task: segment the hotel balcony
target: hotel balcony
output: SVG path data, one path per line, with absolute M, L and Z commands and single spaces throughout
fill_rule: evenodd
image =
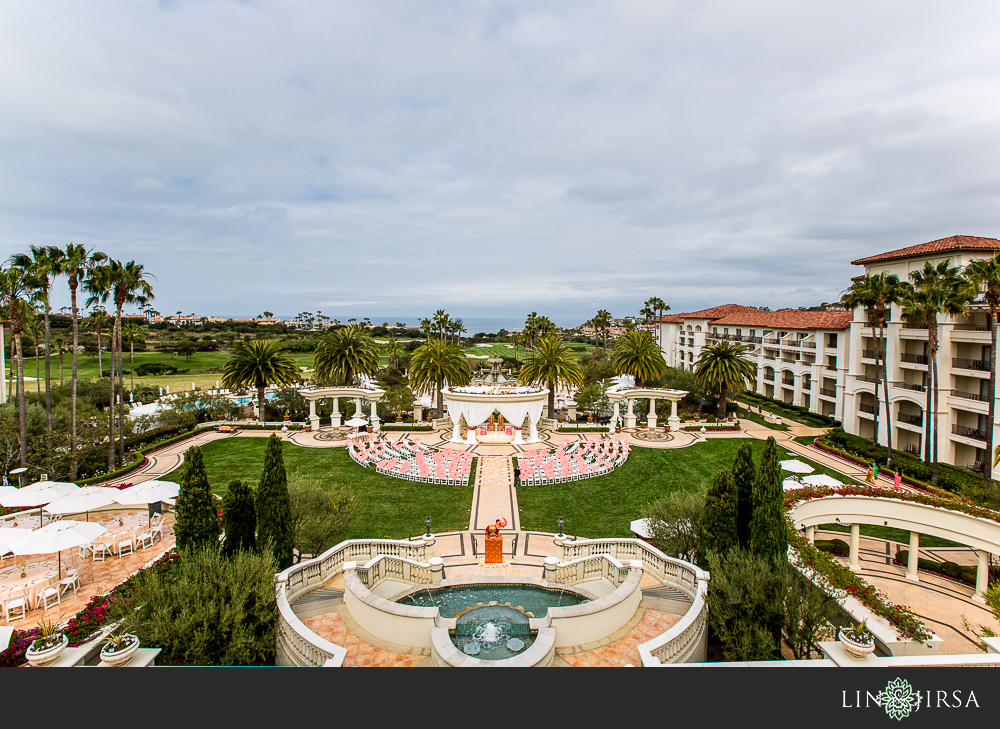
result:
M 836 389 L 820 388 L 819 391 L 819 396 L 832 399 L 836 399 L 837 395 Z
M 957 324 L 952 328 L 951 335 L 952 342 L 967 342 L 983 344 L 989 344 L 991 341 L 991 334 L 989 329 L 986 325 L 966 324 Z
M 989 376 L 989 361 L 964 358 L 952 358 L 952 368 L 973 371 L 977 375 Z
M 986 442 L 987 438 L 986 432 L 977 428 L 955 424 L 952 424 L 952 433 L 966 438 L 982 442 Z

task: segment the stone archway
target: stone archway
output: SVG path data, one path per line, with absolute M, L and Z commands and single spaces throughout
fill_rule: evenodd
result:
M 298 392 L 309 402 L 309 420 L 312 430 L 318 430 L 320 426 L 320 420 L 316 412 L 316 401 L 331 399 L 333 406 L 330 425 L 334 427 L 342 427 L 341 416 L 339 409 L 339 401 L 341 397 L 354 399 L 356 404 L 356 415 L 362 415 L 361 400 L 370 400 L 370 421 L 373 432 L 378 432 L 380 428 L 380 420 L 377 415 L 377 403 L 385 394 L 385 390 L 378 388 L 352 387 L 328 387 L 304 389 Z

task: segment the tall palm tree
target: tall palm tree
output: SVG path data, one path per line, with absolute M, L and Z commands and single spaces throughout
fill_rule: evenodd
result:
M 70 243 L 65 247 L 61 269 L 61 273 L 67 276 L 71 295 L 71 300 L 73 335 L 72 356 L 71 393 L 70 470 L 70 481 L 75 480 L 77 473 L 76 453 L 78 360 L 79 338 L 79 309 L 77 305 L 78 287 L 89 275 L 91 267 L 108 258 L 105 254 L 87 250 L 83 245 Z
M 283 345 L 279 342 L 271 340 L 238 341 L 233 348 L 231 354 L 222 367 L 222 384 L 227 388 L 237 390 L 249 387 L 256 387 L 261 423 L 266 423 L 265 406 L 265 388 L 269 385 L 290 385 L 300 381 L 300 373 L 293 357 L 282 352 Z
M 756 380 L 756 363 L 746 358 L 746 354 L 750 351 L 750 347 L 724 340 L 703 348 L 696 363 L 695 376 L 697 383 L 707 391 L 719 391 L 719 400 L 716 417 L 723 419 L 726 415 L 726 405 L 730 394 L 737 394 L 751 387 Z
M 44 326 L 42 322 L 38 320 L 33 311 L 25 318 L 24 325 L 24 331 L 31 335 L 33 344 L 35 351 L 36 377 L 36 393 L 40 395 L 41 391 L 40 360 L 40 348 L 44 333 Z
M 31 308 L 40 287 L 34 276 L 22 267 L 12 266 L 5 270 L 0 270 L 0 303 L 6 310 L 6 319 L 11 323 L 11 331 L 16 353 L 17 373 L 16 395 L 19 418 L 19 446 L 20 464 L 24 467 L 27 463 L 27 430 L 23 370 L 23 355 L 21 340 L 25 315 Z
M 930 405 L 932 430 L 925 449 L 925 458 L 932 462 L 932 485 L 937 486 L 938 470 L 938 404 L 939 382 L 937 355 L 939 346 L 938 315 L 955 316 L 968 312 L 968 303 L 976 296 L 976 288 L 960 276 L 960 268 L 951 266 L 949 258 L 936 266 L 927 260 L 923 268 L 911 272 L 912 290 L 907 291 L 903 299 L 903 315 L 922 318 L 928 326 L 931 376 L 931 392 Z
M 964 277 L 984 295 L 988 310 L 988 325 L 991 333 L 988 416 L 986 432 L 987 444 L 986 452 L 988 457 L 983 459 L 983 470 L 984 484 L 988 487 L 992 487 L 992 464 L 989 455 L 994 452 L 994 437 L 996 382 L 997 319 L 1000 308 L 1000 253 L 996 253 L 993 258 L 974 260 L 964 269 Z
M 515 351 L 515 362 L 519 362 L 518 355 L 518 348 L 525 343 L 525 335 L 521 333 L 510 334 L 510 342 L 514 345 Z
M 876 369 L 877 373 L 874 391 L 876 402 L 876 410 L 874 414 L 874 423 L 873 446 L 878 446 L 879 412 L 883 404 L 879 391 L 879 380 L 881 380 L 887 429 L 887 464 L 891 461 L 892 449 L 892 423 L 888 390 L 885 329 L 888 307 L 894 304 L 899 304 L 906 291 L 906 284 L 895 275 L 884 272 L 874 275 L 869 274 L 854 283 L 842 294 L 841 303 L 852 310 L 863 306 L 876 341 Z
M 152 286 L 147 279 L 154 277 L 145 271 L 144 266 L 132 260 L 124 264 L 118 261 L 111 261 L 109 265 L 112 284 L 110 294 L 115 307 L 115 339 L 117 351 L 118 388 L 119 396 L 119 457 L 124 463 L 124 445 L 125 415 L 122 356 L 122 313 L 125 305 L 145 305 L 154 299 Z
M 60 388 L 63 384 L 63 365 L 65 349 L 65 339 L 62 335 L 53 336 L 53 344 L 54 344 L 59 357 L 59 380 Z
M 410 359 L 409 374 L 410 386 L 415 391 L 436 392 L 438 418 L 443 414 L 443 400 L 442 389 L 446 386 L 460 386 L 468 384 L 472 378 L 464 352 L 458 345 L 449 343 L 442 339 L 430 341 L 416 350 Z
M 91 317 L 97 315 L 98 319 L 96 323 L 98 340 L 99 368 L 102 377 L 103 369 L 101 358 L 100 329 L 102 324 L 111 327 L 109 389 L 109 422 L 108 467 L 109 472 L 115 470 L 115 349 L 113 320 L 102 310 L 103 318 L 95 310 Z M 111 295 L 114 284 L 114 276 L 110 261 L 93 266 L 84 284 L 84 288 L 90 295 L 87 301 L 87 307 L 94 307 L 108 300 Z
M 19 254 L 12 257 L 11 264 L 26 268 L 39 282 L 39 299 L 43 307 L 44 315 L 45 379 L 45 398 L 47 441 L 47 449 L 51 452 L 52 413 L 50 364 L 51 345 L 50 340 L 50 314 L 51 308 L 50 289 L 52 278 L 60 272 L 64 252 L 54 246 L 37 246 L 31 245 L 29 254 Z M 37 345 L 36 347 L 36 366 L 37 364 Z
M 584 374 L 572 349 L 558 336 L 551 334 L 539 340 L 537 346 L 526 359 L 519 375 L 519 381 L 523 384 L 536 384 L 548 387 L 548 417 L 554 417 L 555 409 L 555 390 L 560 385 L 583 387 Z
M 143 333 L 143 328 L 136 323 L 131 322 L 123 327 L 123 336 L 129 340 L 130 344 L 130 391 L 134 391 L 134 341 L 136 337 L 140 337 Z
M 532 312 L 526 316 L 524 327 L 525 345 L 526 349 L 534 348 L 538 333 L 538 322 L 539 316 L 536 312 Z
M 434 315 L 432 320 L 434 328 L 436 328 L 438 332 L 438 336 L 443 339 L 445 335 L 445 331 L 447 326 L 450 321 L 450 318 L 444 310 L 437 310 Z
M 356 375 L 374 376 L 379 370 L 379 359 L 377 347 L 363 325 L 356 324 L 346 328 L 337 330 L 326 336 L 316 348 L 314 356 L 314 369 L 318 380 L 351 386 Z
M 664 372 L 666 365 L 660 350 L 650 332 L 638 330 L 627 331 L 617 342 L 613 354 L 612 363 L 618 373 L 634 376 L 638 386 L 643 382 L 652 382 L 657 380 Z
M 607 350 L 607 338 L 608 328 L 612 319 L 610 312 L 602 309 L 594 317 L 593 321 L 595 328 L 603 331 L 603 349 Z
M 389 362 L 393 369 L 399 370 L 399 360 L 403 350 L 399 342 L 392 338 L 386 347 L 386 352 L 389 358 Z
M 99 307 L 91 310 L 90 315 L 83 321 L 86 328 L 94 330 L 97 337 L 97 344 L 99 368 L 99 377 L 103 377 L 104 374 L 102 360 L 102 353 L 103 349 L 101 336 L 102 330 L 106 329 L 109 325 L 111 318 L 104 309 Z
M 433 321 L 429 318 L 425 318 L 420 321 L 419 325 L 420 329 L 424 332 L 427 339 L 430 340 L 430 336 L 434 326 Z

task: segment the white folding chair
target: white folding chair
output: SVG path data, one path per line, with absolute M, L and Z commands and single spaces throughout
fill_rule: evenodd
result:
M 78 552 L 78 556 L 82 559 L 87 557 L 87 552 L 92 550 L 93 541 L 80 545 Z
M 153 541 L 155 541 L 155 537 L 159 536 L 162 541 L 163 536 L 162 533 L 162 521 L 155 521 L 148 531 L 150 535 L 151 539 L 150 544 L 152 545 Z
M 67 572 L 67 577 L 60 580 L 59 584 L 61 588 L 61 594 L 63 593 L 71 587 L 74 589 L 74 593 L 76 594 L 80 585 L 79 569 L 69 569 Z
M 144 550 L 148 547 L 153 547 L 153 539 L 152 530 L 150 529 L 139 534 L 137 538 L 138 545 L 142 547 Z
M 49 606 L 49 600 L 53 599 L 57 605 L 61 605 L 61 592 L 55 587 L 48 587 L 39 592 L 36 598 L 36 608 L 41 604 L 45 605 L 43 609 L 47 610 Z
M 125 552 L 126 547 L 128 550 L 128 554 L 134 554 L 134 539 L 130 536 L 126 537 L 120 538 L 117 543 L 119 558 L 123 557 Z
M 20 619 L 26 617 L 27 605 L 27 600 L 23 595 L 5 600 L 3 604 L 4 609 L 5 619 L 9 622 L 13 619 Z M 12 611 L 17 611 L 20 610 L 20 615 L 16 618 L 12 618 L 11 615 Z
M 92 543 L 90 548 L 93 556 L 93 561 L 104 561 L 110 552 L 110 548 L 107 544 L 100 542 Z

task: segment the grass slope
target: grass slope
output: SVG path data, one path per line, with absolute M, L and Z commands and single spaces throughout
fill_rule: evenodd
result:
M 286 469 L 290 481 L 297 477 L 316 477 L 325 488 L 348 488 L 362 504 L 358 521 L 339 540 L 357 538 L 404 538 L 424 532 L 424 518 L 432 517 L 434 532 L 443 532 L 464 529 L 468 526 L 472 494 L 472 488 L 416 483 L 380 475 L 372 468 L 363 468 L 354 463 L 343 448 L 315 449 L 283 443 L 283 452 Z M 235 478 L 246 479 L 255 489 L 263 466 L 265 438 L 237 438 L 210 442 L 202 447 L 209 480 L 214 492 L 224 496 L 229 480 Z

